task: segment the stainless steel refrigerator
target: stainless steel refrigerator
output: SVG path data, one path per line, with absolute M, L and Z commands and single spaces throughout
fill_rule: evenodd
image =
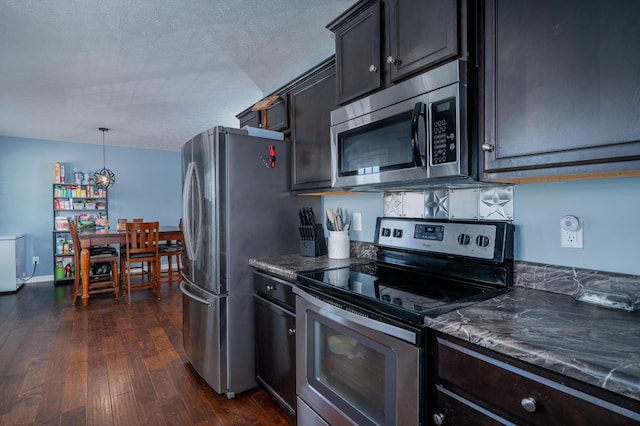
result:
M 230 399 L 237 393 L 255 387 L 253 280 L 252 270 L 248 263 L 248 258 L 297 253 L 299 249 L 298 210 L 308 205 L 319 211 L 319 197 L 294 196 L 290 195 L 290 147 L 287 141 L 249 136 L 247 131 L 222 127 L 215 127 L 196 136 L 182 147 L 183 199 L 182 211 L 185 252 L 181 290 L 183 294 L 183 340 L 185 351 L 194 369 L 218 393 L 225 393 Z

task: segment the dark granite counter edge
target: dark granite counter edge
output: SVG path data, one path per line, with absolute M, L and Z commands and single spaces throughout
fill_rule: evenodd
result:
M 433 329 L 495 351 L 640 401 L 640 353 L 636 354 L 640 344 L 640 315 L 617 311 L 581 304 L 577 307 L 580 320 L 573 323 L 574 329 L 562 333 L 556 321 L 556 329 L 551 329 L 541 321 L 549 317 L 562 319 L 567 307 L 574 307 L 576 302 L 570 297 L 581 285 L 595 288 L 633 292 L 640 287 L 640 277 L 521 262 L 516 262 L 515 273 L 516 289 L 508 294 L 485 302 L 429 320 L 427 325 Z M 255 268 L 291 281 L 296 281 L 298 272 L 344 266 L 351 264 L 371 261 L 371 257 L 356 257 L 338 260 L 325 257 L 307 258 L 297 255 L 250 259 L 249 264 Z M 566 342 L 583 331 L 588 336 L 595 331 L 592 325 L 596 324 L 602 328 L 602 321 L 594 322 L 592 315 L 601 318 L 603 314 L 614 326 L 622 327 L 633 334 L 625 337 L 626 343 L 632 345 L 632 351 L 619 350 L 609 342 L 599 342 L 603 347 L 615 348 L 604 356 L 596 353 L 586 356 L 580 346 L 586 344 L 577 340 L 578 348 L 567 347 Z M 551 343 L 546 335 L 553 332 L 561 341 Z M 530 326 L 537 326 L 527 321 L 535 321 L 540 333 L 531 333 Z M 596 333 L 599 337 L 616 336 L 603 329 L 603 333 Z M 631 321 L 625 326 L 618 323 L 625 320 Z
M 636 400 L 640 400 L 640 315 L 575 302 L 570 296 L 523 288 L 517 288 L 508 294 L 449 313 L 428 320 L 427 326 L 443 333 L 500 353 Z

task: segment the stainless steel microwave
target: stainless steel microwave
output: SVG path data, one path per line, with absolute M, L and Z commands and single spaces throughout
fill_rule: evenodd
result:
M 467 65 L 465 61 L 457 60 L 443 65 L 404 82 L 400 83 L 344 106 L 331 112 L 331 140 L 332 186 L 347 189 L 361 189 L 408 188 L 455 181 L 471 181 L 469 156 L 467 104 Z

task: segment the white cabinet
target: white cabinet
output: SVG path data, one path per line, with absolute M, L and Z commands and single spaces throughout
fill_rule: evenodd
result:
M 9 236 L 0 236 L 0 292 L 16 292 L 23 284 L 23 280 L 26 276 L 25 265 L 25 251 L 24 234 Z

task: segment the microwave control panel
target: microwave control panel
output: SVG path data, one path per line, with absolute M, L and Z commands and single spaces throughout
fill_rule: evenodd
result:
M 431 104 L 431 116 L 432 120 L 431 133 L 431 163 L 432 165 L 449 163 L 457 161 L 456 111 L 456 97 L 451 97 Z

